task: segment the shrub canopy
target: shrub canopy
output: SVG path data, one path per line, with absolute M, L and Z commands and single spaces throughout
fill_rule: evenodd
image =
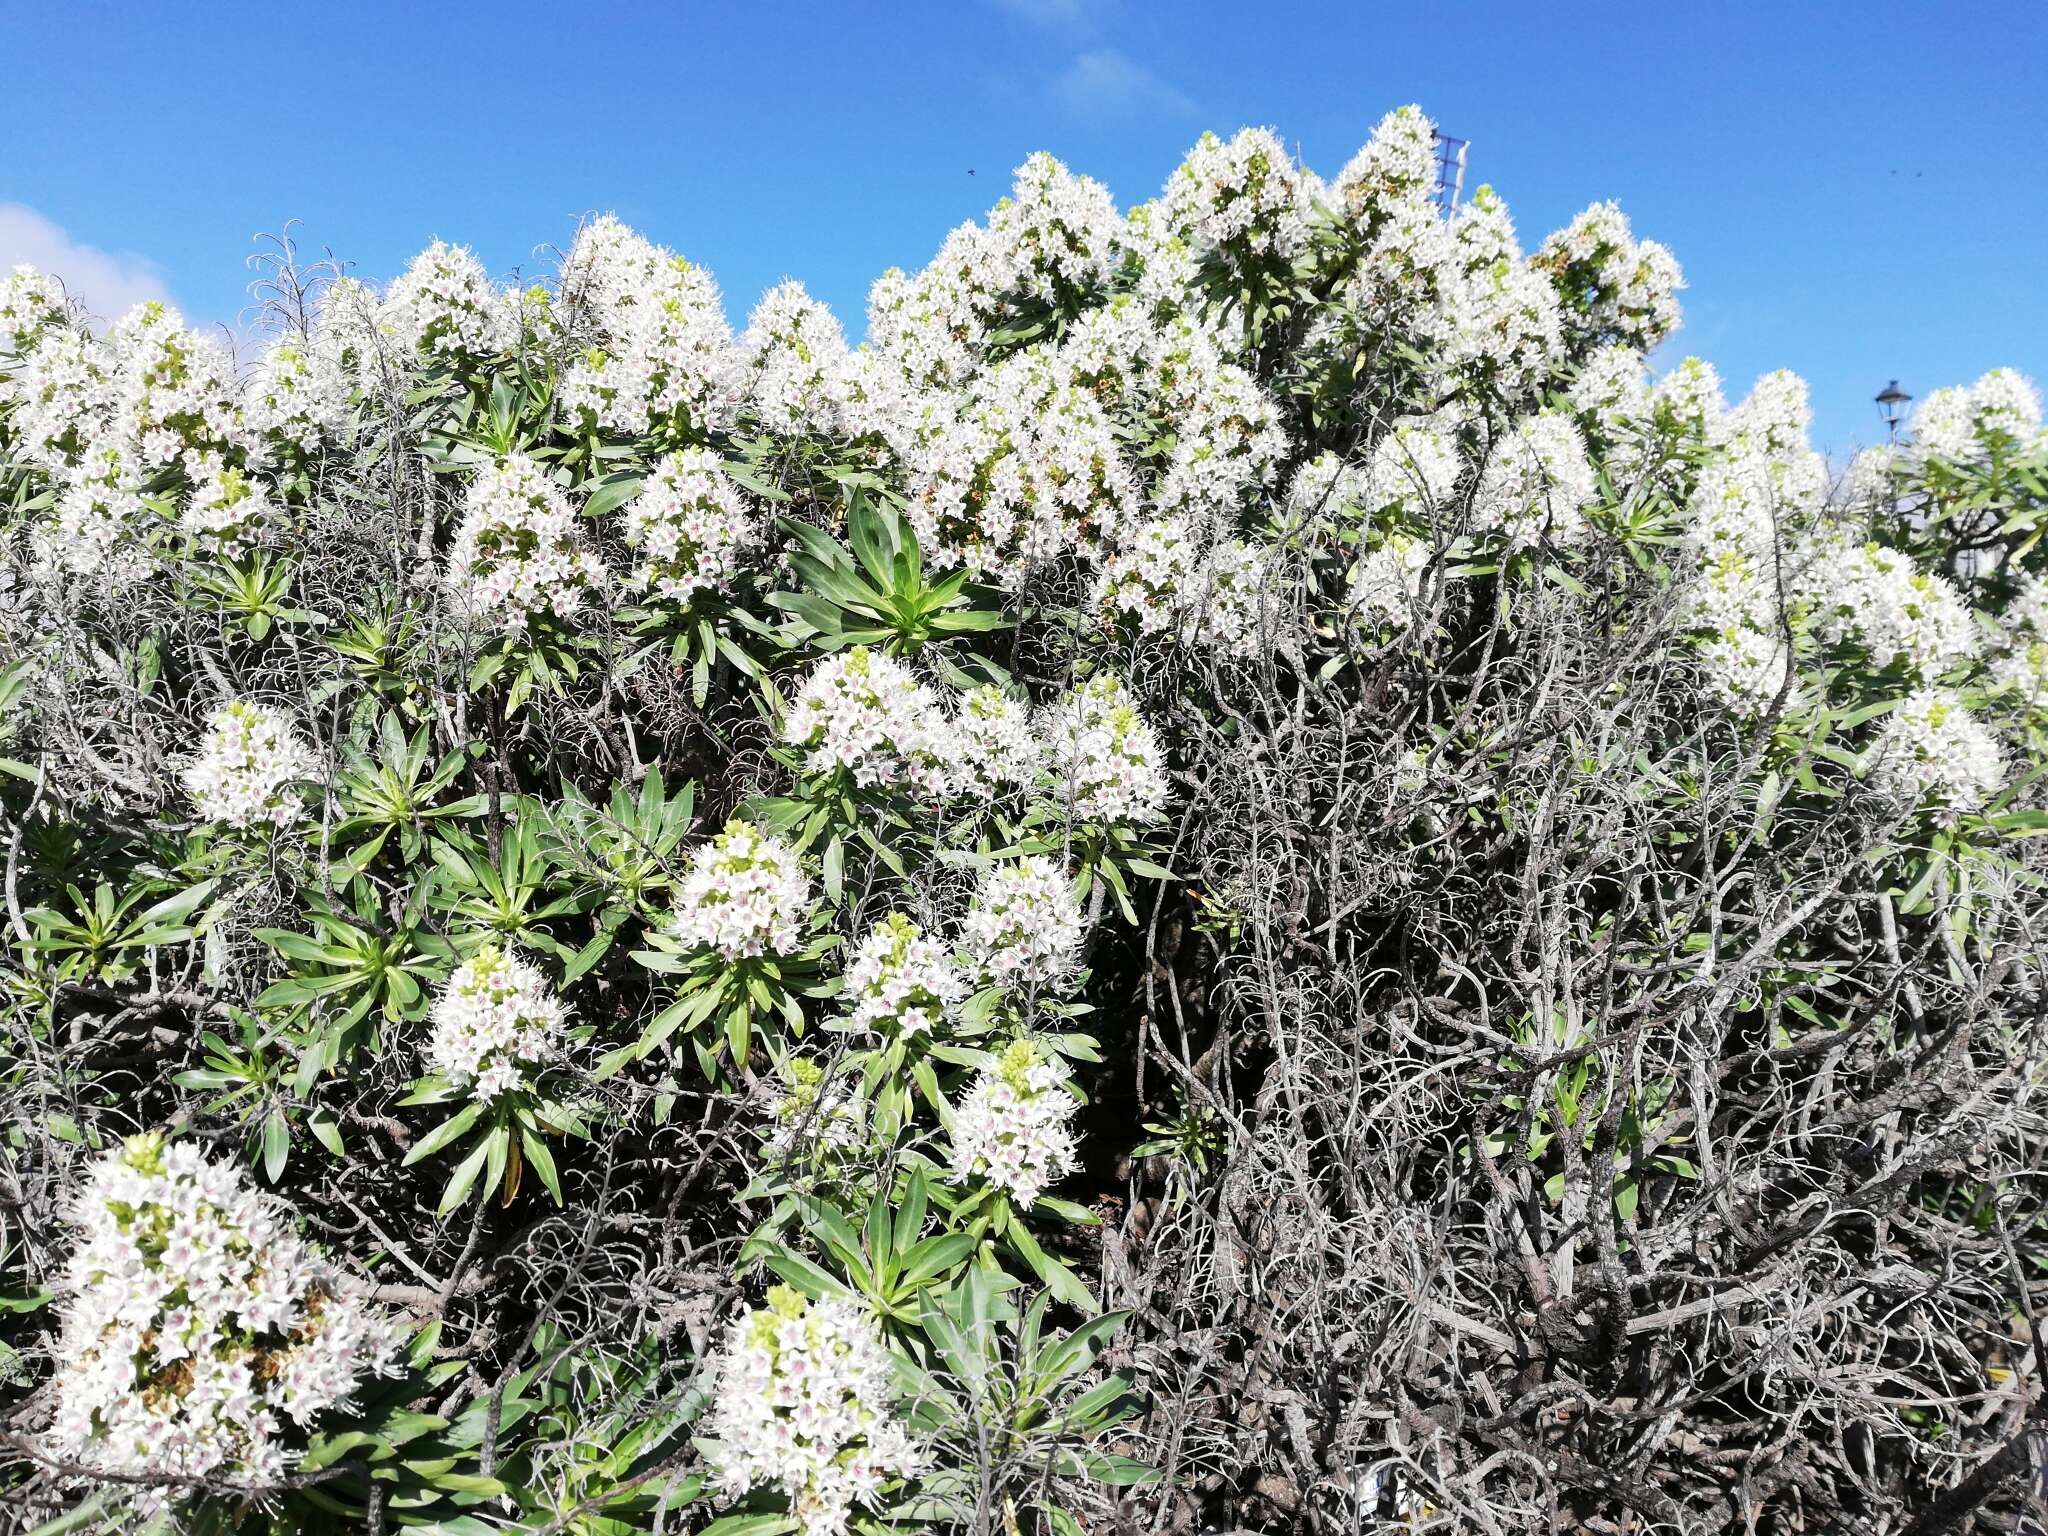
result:
M 242 359 L 155 303 L 96 328 L 51 277 L 22 268 L 0 287 L 0 794 L 6 887 L 0 1317 L 11 1509 L 66 1530 L 800 1531 L 1927 1529 L 2016 1511 L 2043 1302 L 2041 773 L 2048 714 L 2048 448 L 2033 387 L 2006 370 L 1926 399 L 1902 441 L 1836 472 L 1808 446 L 1805 386 L 1773 373 L 1731 409 L 1708 363 L 1647 364 L 1679 322 L 1677 262 L 1601 202 L 1527 252 L 1495 191 L 1442 209 L 1429 120 L 1403 107 L 1327 182 L 1262 130 L 1202 139 L 1156 199 L 1120 214 L 1105 188 L 1038 154 L 994 211 L 872 289 L 864 343 L 789 282 L 733 333 L 711 274 L 604 216 L 583 225 L 550 281 L 507 290 L 463 247 L 436 243 L 381 292 L 278 243 L 265 258 L 260 352 Z

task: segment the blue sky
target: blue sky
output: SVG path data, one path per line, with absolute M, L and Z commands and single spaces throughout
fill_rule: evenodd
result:
M 920 264 L 952 225 L 984 211 L 1028 152 L 1043 147 L 1109 184 L 1124 206 L 1151 195 L 1201 129 L 1273 125 L 1324 174 L 1335 172 L 1386 109 L 1412 99 L 1471 146 L 1471 176 L 1502 191 L 1529 246 L 1589 201 L 1611 196 L 1683 261 L 1690 285 L 1678 348 L 1713 360 L 1738 394 L 1760 371 L 1791 366 L 1814 386 L 1817 444 L 1838 453 L 1881 434 L 1871 396 L 1893 375 L 1916 395 L 2004 363 L 2048 377 L 2048 182 L 2048 6 L 2033 3 L 1513 4 L 1146 4 L 1139 0 L 959 0 L 955 4 L 359 3 L 329 8 L 72 3 L 8 6 L 0 24 L 11 98 L 0 109 L 0 261 L 55 259 L 101 307 L 164 290 L 196 321 L 233 321 L 244 305 L 250 235 L 297 217 L 308 247 L 330 246 L 366 277 L 388 278 L 432 236 L 470 243 L 496 271 L 540 270 L 583 212 L 608 210 L 715 270 L 737 321 L 771 282 L 798 276 L 859 334 L 867 283 L 888 264 Z

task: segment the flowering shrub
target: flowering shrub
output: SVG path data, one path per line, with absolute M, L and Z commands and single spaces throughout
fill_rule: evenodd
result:
M 802 920 L 811 907 L 811 885 L 792 849 L 745 823 L 735 822 L 696 852 L 678 888 L 678 898 L 672 922 L 674 935 L 686 945 L 713 950 L 729 959 L 796 950 Z
M 319 773 L 320 762 L 279 710 L 246 700 L 234 700 L 213 710 L 200 750 L 183 771 L 183 783 L 201 819 L 238 828 L 291 825 L 305 814 L 305 805 L 292 786 Z
M 982 1072 L 956 1110 L 951 1157 L 954 1174 L 962 1180 L 979 1176 L 1008 1193 L 1020 1207 L 1031 1207 L 1045 1186 L 1073 1171 L 1076 1150 L 1069 1124 L 1077 1102 L 1065 1089 L 1066 1068 L 1030 1040 L 1018 1040 L 1007 1046 L 994 1065 Z
M 391 1370 L 401 1335 L 387 1319 L 338 1290 L 335 1272 L 292 1232 L 276 1202 L 251 1189 L 240 1169 L 207 1159 L 195 1146 L 153 1134 L 135 1137 L 97 1163 L 80 1193 L 73 1220 L 78 1238 L 63 1278 L 64 1330 L 53 1437 L 65 1456 L 86 1468 L 130 1476 L 208 1477 L 260 1488 L 290 1469 L 309 1425 L 348 1402 L 359 1382 Z
M 850 1004 L 848 1019 L 855 1027 L 880 1033 L 912 1034 L 939 1031 L 965 998 L 967 982 L 953 953 L 929 938 L 905 914 L 892 912 L 861 939 L 846 966 L 845 985 Z
M 872 1320 L 851 1303 L 832 1299 L 812 1300 L 779 1285 L 769 1291 L 768 1305 L 731 1323 L 717 1366 L 716 1400 L 709 1425 L 715 1442 L 711 1457 L 719 1487 L 729 1495 L 743 1495 L 758 1486 L 779 1487 L 805 1536 L 824 1536 L 845 1530 L 852 1507 L 877 1508 L 887 1482 L 915 1474 L 921 1465 L 917 1449 L 892 1411 L 895 1373 Z
M 433 1071 L 466 1088 L 474 1098 L 485 1101 L 524 1090 L 532 1070 L 558 1053 L 565 1012 L 537 968 L 496 946 L 487 944 L 456 969 L 432 1010 L 433 1032 L 426 1045 L 426 1058 Z
M 576 230 L 558 269 L 515 289 L 445 242 L 380 286 L 270 246 L 246 358 L 157 303 L 95 321 L 46 273 L 0 279 L 0 1030 L 0 1373 L 8 1515 L 69 1530 L 707 1532 L 1532 1529 L 2012 1528 L 2032 1366 L 2019 1320 L 2047 1315 L 2041 1065 L 2048 699 L 2048 443 L 2034 386 L 2006 368 L 1923 399 L 1896 442 L 1836 465 L 1813 448 L 1805 385 L 1782 371 L 1741 390 L 1671 346 L 1684 286 L 1676 258 L 1603 201 L 1541 237 L 1489 186 L 1444 209 L 1433 124 L 1406 106 L 1326 181 L 1266 128 L 1204 138 L 1145 203 L 1035 154 L 995 209 L 873 285 L 863 328 L 783 283 L 736 329 L 710 272 L 603 215 Z

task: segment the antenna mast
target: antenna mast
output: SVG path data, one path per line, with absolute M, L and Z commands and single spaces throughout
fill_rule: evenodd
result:
M 1442 213 L 1447 217 L 1457 207 L 1462 191 L 1469 141 L 1436 131 L 1434 135 L 1437 173 L 1435 199 Z

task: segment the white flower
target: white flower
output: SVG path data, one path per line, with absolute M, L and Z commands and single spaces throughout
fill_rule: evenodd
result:
M 1314 179 L 1296 167 L 1277 135 L 1266 129 L 1244 128 L 1227 142 L 1206 132 L 1166 183 L 1158 205 L 1164 225 L 1199 254 L 1222 248 L 1238 269 L 1255 262 L 1288 262 L 1307 248 Z
M 1655 383 L 1651 390 L 1651 410 L 1665 416 L 1676 425 L 1708 442 L 1718 441 L 1724 432 L 1727 409 L 1719 375 L 1712 365 L 1696 357 L 1688 357 Z
M 1595 433 L 1612 443 L 1623 437 L 1630 427 L 1644 420 L 1650 413 L 1650 389 L 1642 353 L 1626 343 L 1615 342 L 1597 348 L 1584 360 L 1567 393 L 1573 409 L 1591 420 Z
M 206 455 L 240 451 L 252 442 L 242 415 L 232 360 L 225 347 L 212 337 L 187 329 L 175 308 L 153 301 L 136 306 L 109 330 L 106 345 L 112 364 L 110 435 L 132 448 L 140 464 L 151 469 L 180 464 L 195 478 Z
M 244 386 L 243 411 L 251 433 L 270 437 L 307 455 L 319 449 L 324 442 L 339 435 L 347 420 L 351 406 L 349 380 L 339 347 L 322 343 L 309 344 L 290 338 L 271 344 Z
M 74 468 L 62 475 L 55 513 L 35 539 L 38 558 L 47 573 L 56 577 L 98 577 L 116 590 L 141 578 L 151 567 L 159 515 L 143 497 L 145 479 L 133 456 L 114 438 L 101 438 L 84 447 Z
M 1584 511 L 1598 499 L 1597 479 L 1577 427 L 1570 418 L 1551 410 L 1517 420 L 1509 431 L 1495 443 L 1479 478 L 1473 501 L 1473 522 L 1480 530 L 1500 530 L 1513 540 L 1542 537 L 1559 544 L 1574 542 L 1588 531 Z
M 2037 710 L 2048 708 L 2048 580 L 2034 572 L 2022 577 L 2019 590 L 2000 620 L 2001 643 L 1991 668 L 1992 686 L 2015 696 L 2022 705 Z
M 1281 631 L 1293 595 L 1283 585 L 1280 553 L 1275 547 L 1227 538 L 1212 545 L 1195 574 L 1181 608 L 1180 639 L 1187 645 L 1241 657 L 1261 654 L 1289 643 Z
M 0 354 L 25 354 L 30 351 L 46 328 L 64 322 L 68 311 L 68 302 L 62 285 L 56 277 L 24 264 L 15 266 L 7 277 L 0 281 Z
M 1455 214 L 1449 227 L 1457 254 L 1441 276 L 1440 320 L 1430 328 L 1442 336 L 1440 350 L 1432 362 L 1434 374 L 1447 383 L 1484 389 L 1512 399 L 1524 397 L 1538 388 L 1562 360 L 1564 345 L 1558 297 L 1550 282 L 1522 258 L 1504 202 L 1483 185 Z
M 1184 518 L 1170 517 L 1148 521 L 1104 555 L 1097 581 L 1095 602 L 1112 613 L 1132 620 L 1140 634 L 1170 633 L 1177 628 L 1181 612 L 1187 604 L 1199 554 Z
M 1780 635 L 1732 623 L 1715 630 L 1700 642 L 1700 654 L 1706 680 L 1723 707 L 1739 715 L 1754 715 L 1771 704 L 1785 687 L 1792 656 Z
M 432 1029 L 424 1056 L 432 1071 L 457 1085 L 473 1085 L 472 1097 L 481 1103 L 527 1087 L 534 1069 L 556 1056 L 567 1013 L 538 967 L 494 944 L 483 946 L 457 967 L 432 1008 Z
M 741 571 L 743 555 L 760 540 L 759 524 L 742 493 L 722 470 L 717 455 L 699 447 L 664 456 L 648 477 L 643 491 L 625 506 L 625 543 L 641 557 L 633 581 L 642 589 L 679 604 L 688 604 L 698 593 L 725 589 Z
M 1019 1207 L 1034 1205 L 1043 1189 L 1071 1172 L 1078 1160 L 1070 1123 L 1078 1102 L 1065 1086 L 1069 1073 L 1065 1063 L 1031 1040 L 1018 1040 L 1006 1047 L 994 1065 L 982 1071 L 956 1110 L 952 1130 L 951 1163 L 957 1180 L 979 1177 L 1006 1191 Z
M 262 825 L 285 827 L 303 817 L 305 808 L 293 785 L 318 775 L 319 759 L 294 731 L 288 718 L 278 710 L 246 700 L 235 700 L 213 711 L 200 752 L 183 768 L 183 782 L 202 820 L 240 828 Z
M 720 1492 L 736 1498 L 760 1487 L 780 1490 L 803 1536 L 844 1536 L 853 1508 L 877 1509 L 886 1483 L 916 1476 L 925 1466 L 923 1454 L 895 1413 L 895 1371 L 873 1318 L 854 1301 L 831 1298 L 809 1301 L 789 1287 L 775 1286 L 765 1306 L 732 1323 L 717 1361 L 706 1454 Z
M 879 788 L 906 785 L 941 794 L 948 786 L 947 762 L 951 754 L 946 721 L 935 694 L 899 661 L 858 645 L 821 661 L 802 687 L 785 720 L 782 739 L 807 750 L 806 772 L 846 771 L 862 787 Z
M 1056 983 L 1067 980 L 1079 966 L 1083 919 L 1072 881 L 1061 866 L 1048 856 L 1030 855 L 993 866 L 986 872 L 963 924 L 962 947 L 988 981 L 1009 986 Z
M 740 341 L 742 389 L 764 429 L 790 435 L 832 435 L 843 431 L 851 360 L 840 324 L 825 305 L 810 299 L 801 283 L 787 281 L 770 290 L 757 306 Z
M 344 1407 L 363 1379 L 392 1372 L 404 1334 L 394 1323 L 343 1292 L 320 1254 L 293 1235 L 282 1205 L 253 1191 L 233 1164 L 209 1162 L 196 1146 L 139 1136 L 98 1163 L 70 1216 L 79 1238 L 62 1282 L 64 1318 L 51 1438 L 66 1458 L 115 1476 L 215 1477 L 249 1486 L 273 1481 L 299 1457 L 296 1435 L 330 1410 Z
M 957 791 L 993 795 L 1034 783 L 1043 766 L 1045 749 L 1032 720 L 1029 705 L 993 685 L 983 685 L 960 695 L 946 736 L 954 787 Z
M 1372 627 L 1404 628 L 1412 622 L 1415 604 L 1420 594 L 1421 580 L 1430 560 L 1430 546 L 1418 538 L 1397 534 L 1361 557 L 1352 572 L 1349 600 L 1362 624 Z
M 120 442 L 111 421 L 117 390 L 117 361 L 108 345 L 78 327 L 46 328 L 19 366 L 10 390 L 15 407 L 10 429 L 19 453 L 29 461 L 58 472 L 74 465 L 94 442 Z M 128 454 L 140 464 L 139 447 Z
M 939 566 L 965 564 L 974 572 L 1016 580 L 1113 526 L 1138 499 L 1137 484 L 1108 412 L 1097 396 L 1072 382 L 1052 352 L 1036 347 L 1002 362 L 979 383 L 975 397 L 919 446 L 912 459 L 908 517 L 926 557 Z
M 1375 444 L 1365 473 L 1376 508 L 1400 506 L 1424 519 L 1448 505 L 1464 470 L 1450 423 L 1438 418 L 1420 418 L 1401 421 Z
M 794 952 L 800 945 L 801 926 L 811 907 L 811 886 L 793 849 L 750 824 L 736 821 L 695 852 L 680 886 L 671 931 L 687 946 L 713 950 L 728 959 Z
M 1052 155 L 1039 151 L 1028 158 L 1015 172 L 1012 194 L 990 212 L 987 235 L 1001 290 L 1022 293 L 1050 305 L 1088 296 L 1106 282 L 1120 255 L 1122 220 L 1107 189 L 1087 176 L 1076 176 Z
M 1815 631 L 1830 644 L 1856 640 L 1879 670 L 1898 665 L 1910 675 L 1925 678 L 1936 677 L 1976 654 L 1981 639 L 1969 604 L 1944 576 L 1919 570 L 1907 555 L 1874 543 L 1859 543 L 1835 530 L 1823 530 L 1806 549 L 1795 591 L 1810 605 Z
M 591 589 L 602 584 L 603 566 L 584 546 L 577 519 L 565 494 L 534 460 L 516 453 L 479 473 L 467 492 L 464 514 L 450 547 L 449 580 L 458 598 L 475 615 L 517 630 L 543 609 L 565 619 L 579 611 Z
M 1156 735 L 1116 675 L 1101 672 L 1046 710 L 1052 772 L 1076 820 L 1115 825 L 1140 825 L 1162 819 L 1170 792 Z
M 638 437 L 681 421 L 702 432 L 727 425 L 733 414 L 739 358 L 717 286 L 708 270 L 630 236 L 619 243 L 614 230 L 571 253 L 571 273 L 589 272 L 586 291 L 602 338 L 567 371 L 558 394 L 564 409 L 614 434 Z M 608 256 L 598 254 L 606 240 L 622 246 Z
M 968 995 L 967 978 L 958 961 L 944 945 L 928 937 L 905 914 L 893 912 L 863 935 L 845 971 L 843 995 L 849 1003 L 848 1020 L 854 1027 L 893 1037 L 939 1032 Z
M 1952 387 L 1934 390 L 1914 411 L 1909 428 L 1913 448 L 1925 457 L 1964 462 L 1987 457 L 1994 445 L 2018 444 L 2023 451 L 2043 446 L 2041 398 L 2032 383 L 2013 369 L 1990 370 L 1968 389 Z
M 1886 791 L 1916 806 L 1926 802 L 1953 809 L 1976 809 L 1992 798 L 2005 783 L 2005 764 L 1996 737 L 1946 691 L 1925 688 L 1908 696 L 1891 715 L 1868 755 L 1870 778 Z
M 1333 195 L 1355 223 L 1368 230 L 1394 206 L 1426 204 L 1434 191 L 1436 176 L 1436 128 L 1417 106 L 1407 105 L 1386 114 L 1376 126 L 1368 143 L 1345 165 L 1330 186 Z
M 437 240 L 415 258 L 404 274 L 394 281 L 379 311 L 379 319 L 403 347 L 425 351 L 435 359 L 472 362 L 510 349 L 518 342 L 519 322 L 516 298 L 497 289 L 479 260 L 466 248 Z
M 1641 351 L 1648 351 L 1678 327 L 1680 313 L 1676 293 L 1685 286 L 1678 263 L 1667 249 L 1654 241 L 1634 241 L 1627 218 L 1616 204 L 1604 201 L 1585 209 L 1564 229 L 1546 238 L 1532 262 L 1548 272 L 1564 301 L 1565 324 L 1576 342 L 1618 341 Z
M 238 557 L 252 547 L 278 512 L 262 483 L 242 470 L 208 456 L 181 513 L 181 524 L 199 548 Z

